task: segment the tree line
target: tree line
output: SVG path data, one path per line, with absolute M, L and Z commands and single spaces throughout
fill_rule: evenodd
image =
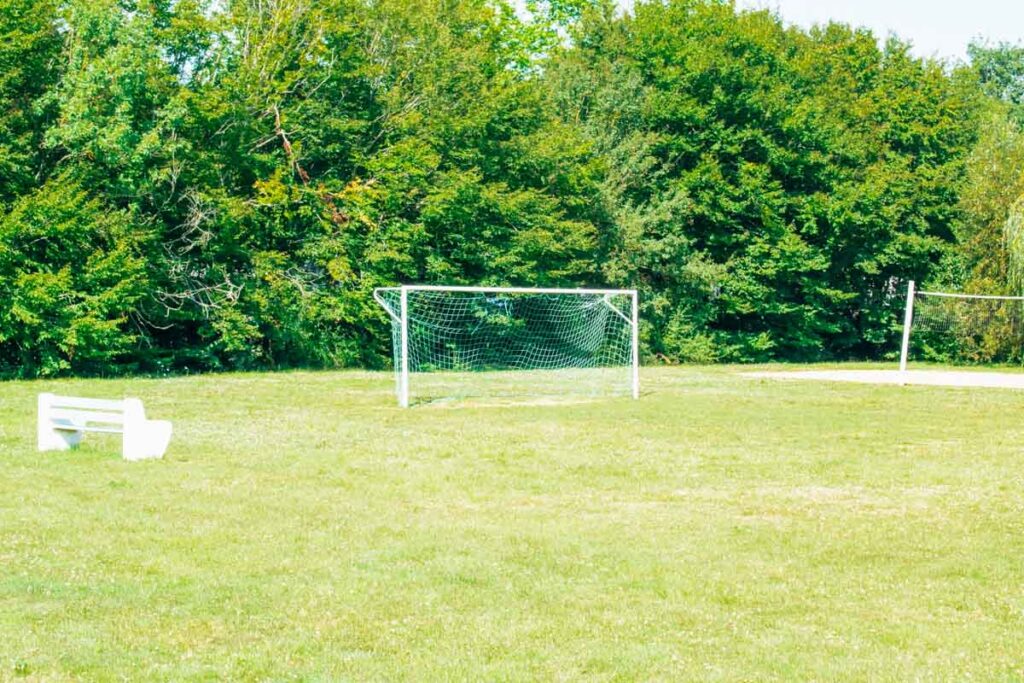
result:
M 786 25 L 771 11 L 740 11 L 725 0 L 649 0 L 625 14 L 610 0 L 533 0 L 522 6 L 498 0 L 0 0 L 0 376 L 25 376 L 291 367 L 384 367 L 390 356 L 389 323 L 371 296 L 374 287 L 404 283 L 639 287 L 644 354 L 668 362 L 881 358 L 894 352 L 906 279 L 964 291 L 1021 292 L 1024 244 L 1024 47 L 972 44 L 969 65 L 915 58 L 906 42 L 836 23 L 806 30 Z

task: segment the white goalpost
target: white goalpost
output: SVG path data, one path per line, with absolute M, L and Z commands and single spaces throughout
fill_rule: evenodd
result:
M 908 283 L 900 358 L 900 373 L 905 376 L 909 361 L 914 359 L 951 365 L 1020 364 L 1024 361 L 1024 296 L 1009 296 L 955 293 L 917 290 L 913 280 Z
M 977 387 L 1024 390 L 1024 325 L 1024 296 L 1007 296 L 918 290 L 914 282 L 909 280 L 905 301 L 899 369 L 839 369 L 759 372 L 750 374 L 757 377 L 877 384 L 918 385 L 952 387 Z M 923 366 L 907 369 L 910 363 L 919 363 Z M 981 365 L 990 366 L 984 371 L 977 371 Z
M 406 408 L 411 401 L 486 396 L 630 395 L 639 398 L 639 352 L 638 299 L 636 290 L 407 285 L 374 289 L 374 297 L 390 317 L 398 405 Z

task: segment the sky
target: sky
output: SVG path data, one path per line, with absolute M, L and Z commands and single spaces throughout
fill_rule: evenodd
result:
M 916 56 L 966 60 L 966 47 L 974 38 L 983 37 L 995 42 L 1006 41 L 1015 43 L 1024 41 L 1024 0 L 736 0 L 738 8 L 775 9 L 787 24 L 795 24 L 806 27 L 833 19 L 857 26 L 869 26 L 880 39 L 893 32 L 913 44 L 913 50 Z

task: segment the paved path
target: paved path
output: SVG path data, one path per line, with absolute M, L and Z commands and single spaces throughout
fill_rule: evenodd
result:
M 822 370 L 818 371 L 767 371 L 742 373 L 746 376 L 751 377 L 800 380 L 834 381 L 879 384 L 901 384 L 976 387 L 987 387 L 1024 389 L 1024 373 L 977 372 L 967 371 L 909 370 L 905 373 L 901 373 L 897 370 Z

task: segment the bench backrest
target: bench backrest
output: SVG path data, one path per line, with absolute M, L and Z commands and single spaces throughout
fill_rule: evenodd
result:
M 124 425 L 126 418 L 143 417 L 141 402 L 136 399 L 114 400 L 96 399 L 46 394 L 41 394 L 39 398 L 41 406 L 51 422 L 85 426 L 93 424 Z

